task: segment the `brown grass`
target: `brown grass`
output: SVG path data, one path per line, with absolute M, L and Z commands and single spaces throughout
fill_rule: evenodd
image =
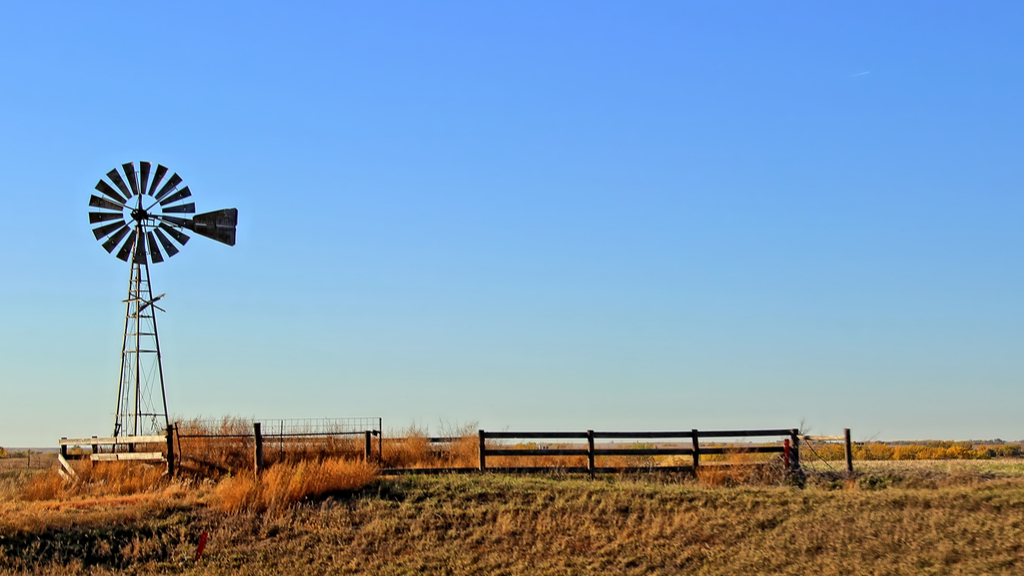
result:
M 952 475 L 895 479 L 887 484 L 873 476 L 812 480 L 806 489 L 775 485 L 710 486 L 675 476 L 607 476 L 591 482 L 579 476 L 515 476 L 484 474 L 380 480 L 360 492 L 268 513 L 226 513 L 217 506 L 160 508 L 143 493 L 139 504 L 100 516 L 98 511 L 64 510 L 59 517 L 75 519 L 49 529 L 37 525 L 28 532 L 12 527 L 6 515 L 0 515 L 0 571 L 65 574 L 160 573 L 226 574 L 311 573 L 364 574 L 406 573 L 535 575 L 554 574 L 816 574 L 821 576 L 871 574 L 1019 574 L 1024 568 L 1024 479 Z M 210 533 L 206 556 L 197 565 L 191 560 L 199 533 Z M 280 502 L 292 493 L 293 471 L 274 484 Z
M 252 512 L 256 513 L 267 512 L 279 515 L 295 504 L 304 500 L 361 489 L 374 479 L 377 473 L 376 467 L 361 461 L 331 459 L 322 461 L 305 461 L 294 464 L 278 464 L 269 468 L 257 480 L 251 473 L 222 479 L 216 486 L 213 503 L 217 509 L 227 513 Z
M 29 501 L 52 500 L 63 500 L 75 497 L 93 495 L 130 495 L 155 490 L 164 484 L 164 467 L 159 466 L 121 462 L 97 463 L 86 460 L 74 464 L 79 477 L 79 482 L 72 482 L 65 479 L 58 474 L 55 467 L 31 476 L 20 495 L 23 500 Z
M 383 439 L 383 468 L 475 468 L 478 464 L 478 439 L 474 429 L 476 425 L 472 423 L 452 430 L 444 430 L 439 434 L 443 437 L 454 438 L 451 442 L 431 444 L 425 431 L 413 426 Z

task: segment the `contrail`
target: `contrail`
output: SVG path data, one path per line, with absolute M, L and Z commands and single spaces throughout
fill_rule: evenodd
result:
M 862 76 L 870 74 L 870 71 L 864 71 L 866 72 L 857 73 L 852 75 L 851 77 L 855 77 Z

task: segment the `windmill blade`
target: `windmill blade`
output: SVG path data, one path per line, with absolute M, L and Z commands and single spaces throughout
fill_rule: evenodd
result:
M 192 229 L 196 233 L 231 246 L 235 244 L 237 220 L 237 209 L 233 208 L 195 215 L 192 219 Z
M 137 232 L 135 236 L 136 244 L 133 253 L 134 262 L 144 265 L 147 264 L 146 235 L 142 233 Z
M 161 223 L 160 228 L 167 232 L 170 236 L 180 244 L 185 245 L 189 239 L 189 237 L 183 233 L 170 227 L 163 223 Z
M 189 229 L 194 229 L 191 220 L 183 218 L 165 215 L 159 215 L 155 217 L 163 220 L 179 227 Z
M 101 179 L 97 184 L 95 188 L 97 191 L 111 199 L 116 201 L 121 204 L 124 204 L 128 201 L 120 195 L 105 181 Z
M 190 213 L 190 214 L 195 212 L 195 203 L 189 203 L 181 205 L 164 208 L 164 212 L 173 213 Z
M 117 230 L 121 227 L 127 225 L 122 221 L 116 222 L 99 227 L 93 230 L 96 239 L 98 240 L 108 235 Z
M 155 263 L 161 263 L 164 259 L 160 251 L 154 238 L 153 232 L 146 232 L 147 242 L 150 254 L 151 260 Z
M 123 194 L 126 197 L 130 198 L 132 194 L 126 185 L 120 174 L 119 174 L 116 169 L 116 168 L 107 173 L 108 177 Z
M 122 213 L 112 213 L 90 212 L 89 215 L 89 220 L 90 224 L 93 224 L 106 221 L 117 219 L 122 219 Z
M 163 248 L 169 258 L 177 254 L 179 250 L 174 245 L 163 233 L 160 228 L 155 228 L 153 231 Z M 152 239 L 149 244 L 152 246 Z
M 134 162 L 122 164 L 122 166 L 132 191 L 133 195 L 139 195 L 139 190 L 134 166 Z
M 154 174 L 153 181 L 148 192 L 150 196 L 154 196 L 154 191 L 162 180 L 168 169 L 167 167 L 158 164 L 158 165 Z
M 140 161 L 140 178 L 139 189 L 141 193 L 145 193 L 147 188 L 148 179 L 149 177 L 151 164 L 148 162 Z
M 103 208 L 120 212 L 123 210 L 124 206 L 115 203 L 91 194 L 89 205 L 90 206 L 98 208 Z
M 186 187 L 181 190 L 174 193 L 168 196 L 159 202 L 162 207 L 166 205 L 180 200 L 191 196 L 191 193 L 187 185 Z
M 110 254 L 123 237 L 128 233 L 129 229 L 128 225 L 124 225 L 124 227 L 119 230 L 114 234 L 106 241 L 102 245 L 105 250 Z
M 181 177 L 174 173 L 155 196 L 154 195 L 155 199 L 160 200 L 174 189 L 182 181 Z
M 133 246 L 135 241 L 135 234 L 131 234 L 127 239 L 121 247 L 116 256 L 123 261 L 127 262 Z

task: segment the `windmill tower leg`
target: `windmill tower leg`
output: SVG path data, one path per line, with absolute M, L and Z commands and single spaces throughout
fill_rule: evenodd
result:
M 166 429 L 168 418 L 159 341 L 156 323 L 156 309 L 151 287 L 148 264 L 144 251 L 137 254 L 133 251 L 131 273 L 126 304 L 126 317 L 123 341 L 121 367 L 114 431 L 114 436 L 143 435 Z M 136 248 L 145 251 L 144 239 L 135 243 Z M 142 234 L 140 229 L 136 234 Z

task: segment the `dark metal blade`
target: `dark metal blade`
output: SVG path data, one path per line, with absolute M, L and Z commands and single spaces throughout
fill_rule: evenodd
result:
M 121 176 L 115 168 L 106 174 L 108 177 L 123 194 L 126 197 L 130 198 L 132 195 L 131 191 L 129 190 Z
M 166 205 L 182 199 L 191 196 L 191 193 L 187 185 L 186 187 L 168 196 L 159 202 L 162 207 Z
M 134 244 L 135 238 L 135 233 L 129 235 L 127 239 L 121 247 L 121 248 L 116 255 L 116 257 L 126 262 L 127 262 Z
M 143 161 L 140 161 L 140 178 L 139 189 L 142 193 L 146 192 L 150 171 L 151 163 Z
M 122 213 L 112 213 L 90 212 L 89 215 L 89 221 L 91 225 L 97 223 L 117 219 L 122 219 Z
M 136 245 L 133 253 L 134 261 L 143 265 L 147 263 L 146 238 L 145 234 L 137 233 L 136 236 Z
M 90 198 L 89 206 L 108 209 L 117 211 L 120 213 L 124 207 L 108 200 L 92 195 Z
M 235 244 L 237 220 L 237 209 L 231 208 L 193 216 L 192 221 L 193 229 L 196 233 L 231 246 Z
M 167 207 L 162 210 L 167 213 L 195 213 L 195 203 L 188 203 L 183 205 Z
M 168 180 L 160 190 L 154 197 L 158 200 L 160 200 L 174 189 L 182 181 L 181 177 L 174 173 Z
M 128 231 L 128 226 L 126 223 L 123 228 L 114 233 L 114 235 L 107 239 L 107 241 L 103 243 L 103 249 L 109 252 L 113 252 L 117 245 Z
M 154 174 L 153 181 L 148 192 L 150 196 L 154 196 L 154 191 L 162 180 L 164 176 L 169 169 L 159 164 L 158 165 Z
M 133 161 L 122 165 L 126 177 L 134 195 L 139 195 L 139 190 Z
M 192 221 L 184 218 L 165 215 L 159 215 L 155 217 L 162 220 L 180 227 L 188 229 L 193 229 Z
M 159 227 L 165 231 L 180 244 L 182 245 L 186 244 L 189 239 L 189 237 L 183 233 L 170 227 L 163 223 L 161 223 Z
M 126 225 L 123 221 L 119 221 L 99 227 L 93 230 L 96 239 L 98 240 L 110 234 L 121 227 Z
M 157 238 L 167 254 L 168 258 L 173 256 L 178 253 L 178 249 L 174 245 L 163 233 L 159 228 L 155 228 L 154 232 Z
M 155 240 L 152 232 L 147 232 L 147 241 L 149 249 L 150 255 L 151 260 L 155 263 L 163 262 L 164 259 L 159 249 Z
M 119 194 L 105 181 L 101 179 L 94 188 L 102 194 L 122 204 L 124 204 L 128 201 Z

